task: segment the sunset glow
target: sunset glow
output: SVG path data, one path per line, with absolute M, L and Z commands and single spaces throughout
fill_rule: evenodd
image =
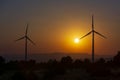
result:
M 74 41 L 76 44 L 79 43 L 80 39 L 79 41 L 79 38 L 75 38 Z
M 92 43 L 91 34 L 83 39 L 79 40 L 79 38 L 80 38 L 89 32 L 91 29 L 92 24 L 91 23 L 91 15 L 94 14 L 94 24 L 95 30 L 105 35 L 108 39 L 104 39 L 95 34 L 95 53 L 98 54 L 104 54 L 106 55 L 113 54 L 120 49 L 120 43 L 118 43 L 120 40 L 119 34 L 120 26 L 119 20 L 120 18 L 119 14 L 120 12 L 119 5 L 120 1 L 118 0 L 117 1 L 113 0 L 109 1 L 99 0 L 98 1 L 90 0 L 79 0 L 58 0 L 60 1 L 52 0 L 46 0 L 48 1 L 40 0 L 11 0 L 13 1 L 7 0 L 3 0 L 0 2 L 1 6 L 0 8 L 1 12 L 0 17 L 1 35 L 0 33 L 1 39 L 0 44 L 0 53 L 6 55 L 4 54 L 9 54 L 14 53 L 19 54 L 24 53 L 24 39 L 22 42 L 22 40 L 17 43 L 13 42 L 15 40 L 23 35 L 24 35 L 25 30 L 27 22 L 29 24 L 28 33 L 29 37 L 36 43 L 36 46 L 34 46 L 28 42 L 28 51 L 30 54 L 35 53 L 51 53 L 55 52 L 72 53 L 87 53 L 91 54 L 91 45 Z M 99 2 L 99 5 L 95 5 L 98 4 Z
M 120 10 L 120 0 L 0 0 L 0 58 L 0 80 L 18 80 L 21 78 L 24 80 L 28 80 L 32 77 L 32 80 L 60 80 L 58 79 L 65 80 L 75 80 L 79 79 L 84 80 L 104 80 L 108 79 L 115 80 L 120 80 L 120 71 L 118 71 L 120 68 Z M 69 70 L 69 74 L 65 71 Z M 13 73 L 11 75 L 7 73 Z M 105 75 L 103 74 L 105 71 Z

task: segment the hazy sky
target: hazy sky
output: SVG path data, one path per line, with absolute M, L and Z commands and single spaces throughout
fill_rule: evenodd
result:
M 91 30 L 91 15 L 94 14 L 95 18 L 95 30 L 103 34 L 108 38 L 104 39 L 96 35 L 95 38 L 95 53 L 98 54 L 102 54 L 106 55 L 111 54 L 115 55 L 119 49 L 120 51 L 120 0 L 0 0 L 0 39 L 1 37 L 0 44 L 0 53 L 2 54 L 15 53 L 23 53 L 24 51 L 24 40 L 22 40 L 18 42 L 13 41 L 23 36 L 25 31 L 26 23 L 29 23 L 29 35 L 32 40 L 38 45 L 34 46 L 31 44 L 29 44 L 29 52 L 32 53 L 49 53 L 54 52 L 79 53 L 91 53 L 91 35 L 81 40 L 80 44 L 75 44 L 73 40 L 77 37 L 79 38 Z

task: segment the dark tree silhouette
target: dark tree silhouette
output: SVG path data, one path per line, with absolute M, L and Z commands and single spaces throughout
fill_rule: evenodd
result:
M 4 64 L 5 62 L 5 57 L 4 59 L 1 55 L 0 58 L 0 64 Z
M 96 63 L 100 63 L 101 64 L 105 63 L 105 59 L 104 58 L 100 58 Z
M 51 64 L 57 64 L 58 63 L 56 59 L 51 59 L 46 63 Z
M 56 59 L 51 59 L 47 62 L 36 63 L 36 61 L 35 60 L 23 61 L 13 61 L 5 62 L 5 60 L 1 55 L 0 58 L 0 76 L 9 72 L 9 71 L 13 71 L 14 72 L 10 80 L 39 80 L 41 78 L 43 80 L 55 80 L 56 77 L 61 76 L 61 77 L 65 75 L 66 77 L 66 74 L 70 74 L 74 72 L 75 70 L 75 74 L 80 72 L 81 74 L 84 70 L 86 74 L 89 74 L 90 78 L 96 77 L 101 78 L 105 77 L 109 78 L 113 77 L 112 78 L 116 77 L 116 76 L 120 78 L 120 70 L 119 72 L 120 66 L 120 51 L 118 51 L 118 54 L 113 57 L 114 58 L 110 60 L 112 61 L 108 61 L 106 62 L 104 58 L 101 58 L 94 63 L 93 63 L 88 59 L 87 58 L 82 61 L 81 59 L 76 59 L 73 63 L 73 59 L 69 56 L 62 57 L 60 61 L 54 60 Z M 107 79 L 103 79 L 101 80 L 105 80 Z M 89 79 L 92 80 L 94 79 Z M 117 79 L 112 79 L 115 80 Z M 39 76 L 40 74 L 40 78 Z
M 80 64 L 84 62 L 80 59 L 77 59 L 73 62 L 76 64 Z
M 62 57 L 61 62 L 62 63 L 66 64 L 70 64 L 74 61 L 73 60 L 70 56 L 65 56 L 67 57 Z
M 114 63 L 119 64 L 120 64 L 120 52 L 119 50 L 116 56 L 114 56 L 113 61 Z
M 5 64 L 5 60 L 1 55 L 0 58 L 0 75 L 2 75 L 5 71 L 5 66 L 6 68 Z
M 88 64 L 91 63 L 89 59 L 85 58 L 87 59 L 84 59 L 84 63 Z
M 83 63 L 84 62 L 80 59 L 76 59 L 73 64 L 74 68 L 81 68 Z

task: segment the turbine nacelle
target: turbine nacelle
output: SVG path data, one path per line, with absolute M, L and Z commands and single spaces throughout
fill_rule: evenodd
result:
M 35 44 L 28 36 L 28 23 L 25 31 L 25 36 L 22 37 L 14 41 L 18 41 L 24 39 L 25 39 L 25 61 L 27 61 L 27 56 L 28 52 L 27 54 L 28 50 L 27 52 L 28 44 L 27 46 L 29 40 L 32 44 L 36 45 Z
M 14 41 L 20 41 L 18 40 L 26 39 L 30 41 L 33 45 L 37 45 L 27 36 L 23 36 L 25 37 L 22 37 Z
M 93 33 L 95 33 L 104 38 L 108 38 L 106 37 L 100 33 L 94 30 L 93 30 L 91 31 L 85 35 L 80 38 L 81 39 Z
M 104 38 L 107 38 L 105 36 L 98 32 L 94 30 L 94 16 L 92 14 L 92 30 L 85 35 L 80 38 L 81 39 L 91 34 L 92 34 L 92 61 L 94 64 L 94 34 L 98 34 L 100 36 Z
M 28 36 L 28 26 L 30 25 L 27 24 L 25 32 L 25 36 L 22 37 L 14 41 L 20 41 L 18 40 L 26 39 L 30 41 L 31 43 L 35 45 L 35 44 Z

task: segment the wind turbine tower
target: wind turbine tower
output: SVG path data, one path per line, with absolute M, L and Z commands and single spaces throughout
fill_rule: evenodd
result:
M 107 38 L 105 36 L 98 32 L 94 30 L 94 15 L 92 15 L 92 30 L 88 33 L 82 37 L 79 39 L 81 39 L 91 34 L 92 34 L 92 63 L 94 63 L 95 57 L 94 58 L 95 52 L 94 42 L 95 40 L 95 33 L 104 38 Z
M 36 45 L 35 44 L 28 36 L 28 24 L 27 24 L 25 32 L 25 35 L 22 37 L 14 41 L 18 41 L 24 39 L 25 41 L 25 61 L 27 61 L 28 55 L 28 42 L 29 40 L 32 44 Z

